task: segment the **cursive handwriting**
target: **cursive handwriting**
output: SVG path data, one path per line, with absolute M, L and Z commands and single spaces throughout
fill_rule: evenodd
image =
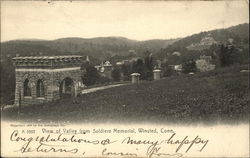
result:
M 163 140 L 151 140 L 147 139 L 141 140 L 130 137 L 126 137 L 120 140 L 111 140 L 110 138 L 102 139 L 83 139 L 82 136 L 72 134 L 74 135 L 54 134 L 50 135 L 50 133 L 42 136 L 37 135 L 29 136 L 22 135 L 18 130 L 14 130 L 11 134 L 9 139 L 13 142 L 22 143 L 20 148 L 15 152 L 28 153 L 32 152 L 45 153 L 68 153 L 73 154 L 80 153 L 85 156 L 86 152 L 80 151 L 80 148 L 74 146 L 71 144 L 88 144 L 93 147 L 98 145 L 101 146 L 105 146 L 105 148 L 100 150 L 100 155 L 107 157 L 137 157 L 142 154 L 150 158 L 155 157 L 182 157 L 184 152 L 187 153 L 193 149 L 194 147 L 196 151 L 202 152 L 208 144 L 209 140 L 205 140 L 198 136 L 192 137 L 188 136 L 178 137 L 176 133 L 169 134 L 167 138 Z M 114 150 L 110 150 L 108 145 L 116 143 L 114 145 L 124 144 L 122 150 L 120 151 Z M 127 145 L 137 147 L 131 149 L 137 149 L 132 152 L 125 149 Z M 139 150 L 138 146 L 141 146 L 145 149 Z M 166 152 L 166 149 L 171 151 Z
M 184 155 L 180 153 L 168 154 L 170 153 L 161 153 L 160 151 L 161 147 L 154 147 L 152 148 L 147 150 L 146 155 L 148 155 L 149 158 L 153 157 L 154 155 L 160 157 L 160 156 L 164 156 L 167 157 L 165 156 L 170 157 L 181 157 Z
M 178 148 L 176 150 L 177 153 L 183 146 L 184 145 L 186 144 L 189 145 L 189 146 L 185 152 L 187 153 L 191 148 L 194 144 L 201 144 L 203 145 L 199 151 L 201 152 L 206 146 L 208 144 L 209 140 L 203 140 L 198 136 L 197 135 L 194 139 L 188 140 L 188 136 L 185 136 L 184 139 L 180 140 L 176 139 L 178 140 L 174 140 L 174 136 L 177 134 L 175 133 L 174 132 L 168 140 L 164 140 L 160 143 L 175 144 L 179 144 Z
M 49 134 L 46 136 L 41 136 L 43 137 L 38 136 L 34 137 L 24 137 L 20 136 L 18 131 L 16 130 L 11 134 L 10 139 L 12 141 L 21 142 L 19 141 L 28 142 L 34 142 L 32 141 L 39 142 L 40 144 L 44 143 L 55 142 L 63 142 L 80 143 L 84 143 L 98 145 L 96 144 L 106 145 L 111 144 L 117 141 L 111 141 L 110 139 L 96 140 L 89 140 L 80 138 L 76 138 L 76 135 L 72 135 L 70 138 L 64 137 L 63 138 L 63 134 L 60 134 L 54 137 L 50 137 L 52 136 Z
M 109 149 L 105 148 L 102 150 L 102 155 L 105 156 L 112 156 L 127 157 L 137 157 L 137 154 L 136 153 L 122 152 L 112 152 L 107 150 Z
M 160 141 L 141 140 L 137 140 L 130 138 L 132 137 L 127 137 L 124 139 L 123 139 L 122 143 L 134 145 L 149 145 L 146 153 L 150 157 L 154 155 L 160 156 L 164 155 L 165 156 L 174 156 L 181 157 L 182 155 L 182 154 L 178 152 L 184 147 L 182 146 L 188 145 L 186 151 L 185 150 L 186 154 L 194 145 L 198 145 L 201 144 L 202 146 L 199 151 L 201 152 L 207 145 L 209 141 L 210 140 L 204 140 L 197 136 L 193 139 L 187 139 L 190 137 L 186 136 L 182 139 L 174 139 L 176 133 L 173 133 L 168 139 Z M 159 153 L 159 151 L 161 148 L 159 146 L 164 144 L 177 145 L 178 145 L 176 149 L 174 154 L 171 154 Z
M 72 148 L 66 148 L 62 145 L 50 145 L 41 143 L 40 142 L 38 146 L 34 147 L 32 147 L 30 146 L 31 142 L 28 142 L 26 143 L 18 150 L 16 152 L 20 151 L 21 153 L 34 152 L 34 151 L 37 152 L 41 152 L 45 153 L 54 152 L 54 153 L 59 152 L 70 153 L 74 154 L 78 152 L 78 149 L 76 148 L 70 149 Z

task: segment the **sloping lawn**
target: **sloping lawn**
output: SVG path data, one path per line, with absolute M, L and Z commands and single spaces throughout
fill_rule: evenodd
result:
M 83 94 L 74 100 L 70 99 L 65 99 L 45 104 L 23 107 L 19 116 L 17 116 L 17 109 L 7 109 L 2 113 L 4 119 L 15 119 L 27 121 L 51 121 L 56 122 L 60 121 L 79 122 L 124 122 L 153 122 L 188 123 L 201 122 L 210 123 L 221 122 L 235 123 L 248 121 L 249 105 L 248 73 L 234 72 L 226 72 L 219 74 L 211 74 L 203 73 L 192 75 L 183 75 L 170 77 L 156 81 L 145 81 L 136 85 L 128 85 L 117 87 L 107 89 L 87 94 Z

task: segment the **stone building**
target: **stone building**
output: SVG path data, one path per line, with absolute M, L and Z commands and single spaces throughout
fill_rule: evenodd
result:
M 73 55 L 71 56 L 39 56 L 19 57 L 15 57 L 12 59 L 15 66 L 16 83 L 15 96 L 15 105 L 19 106 L 24 105 L 37 104 L 41 103 L 55 100 L 66 97 L 73 97 L 80 93 L 81 79 L 82 72 L 81 72 L 80 68 L 82 57 Z

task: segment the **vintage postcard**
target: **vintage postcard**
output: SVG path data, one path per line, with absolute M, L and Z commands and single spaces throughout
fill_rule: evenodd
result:
M 105 158 L 121 157 L 126 158 L 167 158 L 182 157 L 186 158 L 199 157 L 234 157 L 245 158 L 249 156 L 249 0 L 222 1 L 91 1 L 21 1 L 1 1 L 1 157 L 82 157 Z

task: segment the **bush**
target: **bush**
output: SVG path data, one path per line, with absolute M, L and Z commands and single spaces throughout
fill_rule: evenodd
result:
M 239 62 L 239 53 L 238 55 L 237 50 L 234 45 L 229 44 L 225 45 L 222 44 L 220 50 L 219 58 L 220 60 L 220 65 L 223 67 L 231 65 L 237 62 Z
M 111 82 L 111 80 L 109 78 L 102 76 L 100 77 L 98 82 L 101 84 L 106 84 Z
M 185 61 L 182 65 L 182 69 L 183 73 L 197 72 L 196 71 L 196 64 L 194 60 L 189 60 Z
M 164 77 L 168 77 L 172 75 L 173 75 L 174 72 L 172 68 L 166 63 L 164 63 L 162 67 L 162 72 Z
M 119 68 L 114 68 L 111 75 L 113 80 L 116 81 L 120 81 L 121 77 L 121 73 Z
M 100 75 L 99 75 L 97 70 L 94 66 L 88 65 L 86 67 L 86 74 L 82 77 L 83 83 L 87 85 L 87 86 L 92 85 L 93 85 L 99 81 L 100 77 Z

